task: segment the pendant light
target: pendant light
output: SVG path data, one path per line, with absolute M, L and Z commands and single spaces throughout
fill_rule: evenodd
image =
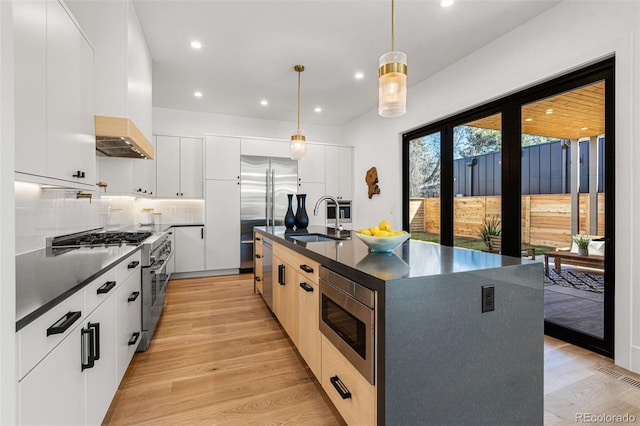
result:
M 395 117 L 400 116 L 406 113 L 407 70 L 407 55 L 399 51 L 395 51 L 394 26 L 395 17 L 394 14 L 394 0 L 391 0 L 391 37 L 392 35 L 391 51 L 386 53 L 380 57 L 379 64 L 379 105 L 378 112 L 381 117 Z
M 295 160 L 299 160 L 304 156 L 306 149 L 306 139 L 304 133 L 304 131 L 300 130 L 300 85 L 301 77 L 300 73 L 304 71 L 304 65 L 295 65 L 293 69 L 298 73 L 297 103 L 297 129 L 292 132 L 291 141 L 291 158 Z

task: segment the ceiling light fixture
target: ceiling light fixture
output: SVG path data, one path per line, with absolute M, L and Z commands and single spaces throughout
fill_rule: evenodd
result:
M 194 96 L 198 98 L 200 98 L 204 95 L 201 92 L 197 91 L 195 93 L 194 91 Z
M 407 63 L 407 54 L 395 50 L 394 25 L 395 18 L 394 5 L 394 0 L 391 0 L 391 51 L 386 53 L 379 58 L 379 105 L 378 112 L 380 116 L 387 117 L 396 117 L 406 114 Z
M 322 112 L 322 108 L 320 107 L 315 107 L 314 111 L 317 113 L 318 113 Z
M 454 4 L 454 0 L 442 0 L 440 4 L 443 8 L 449 7 Z
M 361 72 L 357 72 L 357 74 L 356 72 L 354 76 L 355 78 L 356 79 L 362 79 L 364 76 L 365 75 Z
M 300 88 L 301 74 L 304 70 L 304 65 L 295 65 L 293 69 L 298 73 L 297 100 L 297 128 L 292 132 L 291 141 L 291 158 L 295 160 L 299 160 L 304 156 L 306 149 L 306 139 L 304 133 L 300 128 Z
M 261 105 L 263 106 L 267 106 L 268 104 L 268 100 L 264 99 L 263 98 L 260 102 Z
M 200 49 L 202 48 L 202 44 L 198 41 L 194 41 L 196 40 L 192 41 L 191 40 L 190 46 L 195 49 Z

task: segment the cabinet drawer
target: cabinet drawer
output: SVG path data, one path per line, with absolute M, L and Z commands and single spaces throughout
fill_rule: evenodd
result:
M 119 263 L 114 269 L 116 270 L 116 279 L 118 283 L 124 282 L 131 274 L 136 273 L 140 275 L 141 266 L 140 264 L 141 258 L 141 254 L 139 250 L 138 250 Z
M 274 255 L 279 257 L 286 263 L 295 267 L 296 271 L 315 283 L 319 283 L 319 263 L 312 260 L 302 255 L 279 244 L 273 244 L 273 251 Z
M 321 383 L 323 388 L 348 425 L 364 424 L 369 425 L 376 425 L 377 410 L 376 403 L 376 388 L 367 381 L 326 338 L 322 335 L 322 376 Z M 350 397 L 344 399 L 335 387 L 343 385 L 342 392 L 350 392 Z M 332 382 L 336 377 L 338 381 L 335 386 Z
M 22 329 L 18 333 L 19 369 L 19 379 L 21 379 L 32 369 L 85 319 L 86 315 L 83 291 L 78 291 Z
M 116 384 L 119 385 L 138 346 L 141 336 L 141 318 L 139 317 L 132 317 L 130 322 L 129 322 L 117 332 L 116 342 Z
M 87 314 L 91 313 L 95 309 L 110 296 L 115 293 L 118 282 L 116 276 L 114 269 L 111 269 L 97 278 L 85 287 L 83 291 L 85 296 L 85 307 Z
M 123 283 L 118 288 L 116 292 L 116 320 L 118 333 L 119 332 L 124 329 L 132 320 L 137 319 L 140 321 L 141 315 L 141 302 L 142 298 L 141 293 L 141 276 L 136 274 L 131 276 Z

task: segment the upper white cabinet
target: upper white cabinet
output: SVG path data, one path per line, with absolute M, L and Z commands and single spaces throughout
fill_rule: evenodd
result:
M 264 139 L 243 138 L 241 141 L 241 154 L 245 155 L 264 156 L 271 157 L 290 158 L 290 142 Z
M 169 198 L 181 197 L 198 198 L 203 198 L 203 140 L 199 138 L 187 138 L 171 136 L 156 136 L 156 188 L 158 197 Z
M 56 0 L 44 2 L 16 2 L 14 10 L 16 32 L 14 40 L 15 52 L 16 100 L 16 172 L 66 181 L 65 185 L 90 189 L 95 188 L 96 170 L 94 117 L 94 51 L 64 5 Z
M 337 197 L 338 199 L 353 200 L 353 147 L 330 146 L 326 146 L 326 188 L 327 194 Z
M 306 151 L 304 157 L 298 161 L 298 178 L 299 182 L 325 182 L 325 148 L 329 148 L 323 145 L 307 144 L 306 147 Z
M 131 1 L 102 1 L 68 0 L 69 7 L 86 33 L 96 52 L 96 60 L 95 79 L 96 83 L 95 98 L 95 115 L 127 118 L 134 122 L 148 140 L 152 140 L 152 59 L 134 6 Z
M 240 178 L 240 158 L 241 144 L 239 138 L 212 136 L 205 136 L 205 160 L 206 167 L 205 179 L 236 180 Z

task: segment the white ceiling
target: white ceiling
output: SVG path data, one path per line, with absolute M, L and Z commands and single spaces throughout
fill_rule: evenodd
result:
M 301 129 L 307 123 L 339 126 L 377 106 L 377 73 L 379 56 L 391 49 L 391 0 L 291 0 L 287 1 L 207 0 L 133 0 L 153 58 L 153 106 L 296 122 L 297 75 L 292 66 L 302 64 L 306 69 L 301 76 Z M 438 0 L 396 0 L 395 49 L 407 52 L 409 87 L 416 84 L 560 2 L 556 0 L 459 0 L 450 8 L 441 8 Z M 203 46 L 199 51 L 189 47 L 192 40 L 199 40 Z M 360 81 L 354 78 L 356 71 L 366 75 Z M 194 98 L 195 90 L 203 92 L 203 98 Z M 270 101 L 267 107 L 259 105 L 262 98 Z M 316 106 L 322 107 L 322 113 L 313 112 Z

